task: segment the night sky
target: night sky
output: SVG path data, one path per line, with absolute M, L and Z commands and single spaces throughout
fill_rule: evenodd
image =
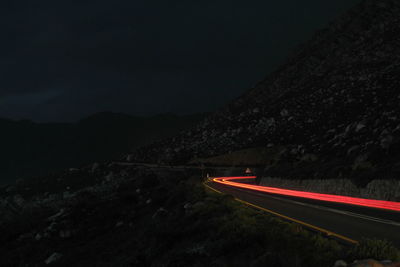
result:
M 245 1 L 223 0 L 216 1 L 150 0 L 143 1 L 127 0 L 72 0 L 64 1 L 46 0 L 40 1 L 22 0 L 18 1 L 3 1 L 0 5 L 0 28 L 2 35 L 0 46 L 0 116 L 17 119 L 25 118 L 37 121 L 73 121 L 98 111 L 112 111 L 140 115 L 150 115 L 167 112 L 183 114 L 214 110 L 245 91 L 284 61 L 294 47 L 310 38 L 314 31 L 325 26 L 336 17 L 359 1 L 355 0 L 322 1 L 318 0 Z

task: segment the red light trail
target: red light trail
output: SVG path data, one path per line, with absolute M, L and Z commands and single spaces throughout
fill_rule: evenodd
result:
M 233 182 L 233 180 L 238 180 L 255 179 L 255 176 L 248 176 L 246 177 L 220 177 L 212 179 L 214 182 L 235 187 L 253 190 L 256 191 L 275 194 L 281 195 L 298 197 L 317 200 L 346 204 L 355 205 L 373 208 L 383 209 L 387 210 L 400 211 L 400 202 L 396 202 L 380 200 L 367 199 L 352 197 L 337 195 L 325 194 L 293 190 L 262 186 Z

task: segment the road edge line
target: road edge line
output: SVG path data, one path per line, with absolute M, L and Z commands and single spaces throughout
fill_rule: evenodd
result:
M 335 237 L 342 240 L 355 245 L 359 243 L 359 242 L 350 238 L 344 236 L 325 229 L 312 225 L 307 223 L 287 216 L 276 212 L 256 205 L 240 199 L 236 198 L 234 198 L 234 200 L 251 207 L 270 213 L 274 215 L 282 218 L 296 223 L 312 229 L 325 234 L 329 237 Z M 213 188 L 205 183 L 203 183 L 203 185 L 215 192 L 221 194 L 225 194 Z

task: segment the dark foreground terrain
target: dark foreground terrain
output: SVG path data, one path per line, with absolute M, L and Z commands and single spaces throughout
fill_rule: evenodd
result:
M 304 229 L 297 225 L 276 218 L 244 206 L 227 195 L 220 195 L 205 189 L 201 182 L 200 174 L 196 170 L 152 169 L 135 166 L 123 166 L 115 164 L 95 164 L 88 167 L 39 180 L 31 180 L 1 189 L 0 208 L 0 250 L 1 266 L 44 266 L 50 264 L 56 266 L 259 266 L 332 266 L 337 259 L 353 260 L 358 258 L 399 259 L 399 251 L 385 241 L 367 240 L 355 247 L 343 244 Z

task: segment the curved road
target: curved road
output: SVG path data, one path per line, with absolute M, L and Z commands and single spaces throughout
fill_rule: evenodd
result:
M 369 238 L 386 239 L 392 242 L 398 247 L 400 247 L 400 202 L 395 202 L 374 200 L 305 192 L 268 187 L 255 185 L 253 181 L 254 177 L 222 177 L 213 179 L 206 185 L 217 191 L 229 194 L 233 196 L 238 200 L 247 204 L 284 218 L 304 225 L 309 228 L 322 232 L 337 239 L 350 243 L 355 243 L 363 238 Z

